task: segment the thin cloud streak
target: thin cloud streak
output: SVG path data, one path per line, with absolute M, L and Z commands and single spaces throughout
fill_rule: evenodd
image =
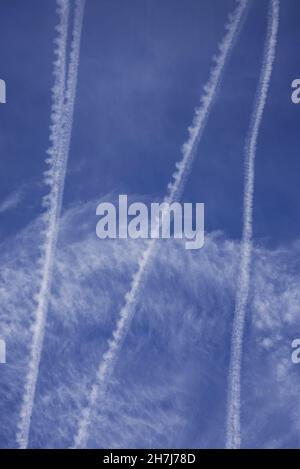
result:
M 54 70 L 55 82 L 52 91 L 52 101 L 50 135 L 51 147 L 48 151 L 47 161 L 49 168 L 45 173 L 45 181 L 50 187 L 50 191 L 43 201 L 46 211 L 43 216 L 45 243 L 42 248 L 42 255 L 40 260 L 41 272 L 41 282 L 38 293 L 35 298 L 37 305 L 34 324 L 32 329 L 33 335 L 28 372 L 25 384 L 25 388 L 16 438 L 20 449 L 24 449 L 28 446 L 30 427 L 40 363 L 43 346 L 47 313 L 49 302 L 57 240 L 58 221 L 60 217 L 65 176 L 72 130 L 74 104 L 76 92 L 80 43 L 85 0 L 76 0 L 68 75 L 66 69 L 66 61 L 69 15 L 70 6 L 68 0 L 57 0 L 57 10 L 59 17 L 59 24 L 56 28 L 58 34 L 55 40 L 55 53 L 57 57 L 54 63 Z M 67 85 L 65 83 L 67 73 Z
M 19 205 L 22 201 L 24 196 L 24 193 L 22 189 L 17 189 L 6 197 L 0 205 L 0 214 L 2 214 L 14 209 L 19 206 Z
M 248 4 L 248 0 L 237 0 L 236 10 L 230 15 L 228 22 L 225 27 L 226 33 L 218 48 L 218 55 L 214 57 L 214 65 L 210 72 L 210 77 L 204 88 L 204 92 L 200 102 L 200 107 L 196 109 L 193 123 L 189 130 L 189 138 L 182 148 L 182 160 L 176 164 L 176 169 L 168 186 L 168 192 L 164 199 L 165 202 L 171 203 L 180 198 L 189 175 L 191 171 L 197 148 L 201 138 L 211 109 L 216 97 L 226 64 L 238 33 Z M 139 261 L 138 270 L 134 275 L 129 290 L 125 296 L 125 305 L 120 309 L 119 318 L 111 338 L 108 342 L 108 349 L 104 354 L 98 369 L 96 379 L 89 394 L 87 406 L 83 408 L 79 419 L 77 431 L 74 437 L 73 447 L 78 448 L 85 447 L 87 443 L 89 428 L 97 399 L 101 398 L 105 393 L 109 379 L 113 371 L 114 365 L 125 338 L 135 312 L 136 303 L 147 277 L 147 273 L 150 269 L 150 262 L 155 253 L 156 245 L 156 239 L 151 239 L 148 244 Z M 166 216 L 166 211 L 162 212 L 162 218 Z M 157 219 L 157 224 L 161 223 Z
M 240 426 L 241 400 L 241 368 L 243 349 L 243 341 L 246 310 L 249 290 L 250 268 L 252 249 L 254 176 L 255 168 L 255 159 L 260 127 L 266 102 L 274 63 L 279 23 L 279 0 L 271 0 L 269 8 L 268 19 L 268 28 L 263 61 L 252 119 L 250 125 L 248 142 L 246 144 L 245 167 L 244 205 L 243 222 L 243 229 L 240 264 L 234 316 L 229 374 L 229 381 L 227 415 L 227 433 L 226 448 L 231 449 L 238 449 L 241 445 L 241 430 Z

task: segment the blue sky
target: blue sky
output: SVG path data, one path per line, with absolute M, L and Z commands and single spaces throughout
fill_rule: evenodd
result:
M 97 201 L 112 200 L 121 193 L 150 201 L 162 199 L 174 168 L 211 66 L 211 59 L 223 35 L 226 18 L 235 3 L 231 0 L 87 0 L 83 30 L 75 113 L 63 204 L 63 214 L 44 349 L 30 440 L 32 447 L 66 447 L 71 443 L 78 414 L 114 324 L 142 245 L 128 241 L 103 242 L 95 238 Z M 224 447 L 227 373 L 242 215 L 244 145 L 261 65 L 266 26 L 267 0 L 252 0 L 245 24 L 231 56 L 182 199 L 187 202 L 205 202 L 207 243 L 200 253 L 186 253 L 178 243 L 163 244 L 138 306 L 136 317 L 119 359 L 105 404 L 99 403 L 89 447 Z M 300 200 L 298 196 L 298 127 L 300 107 L 291 103 L 291 81 L 299 76 L 298 55 L 300 6 L 298 0 L 283 0 L 281 7 L 279 38 L 270 90 L 258 141 L 254 207 L 254 252 L 243 371 L 243 441 L 245 447 L 298 447 L 299 371 L 290 361 L 290 342 L 300 331 L 298 316 Z M 9 363 L 1 367 L 1 402 L 0 447 L 14 447 L 16 424 L 28 358 L 33 291 L 37 285 L 36 267 L 42 197 L 46 190 L 42 182 L 49 134 L 54 30 L 56 20 L 54 0 L 0 0 L 0 75 L 7 83 L 7 105 L 1 105 L 0 151 L 1 155 L 0 188 L 1 294 L 0 335 L 7 339 Z M 265 393 L 272 393 L 272 403 Z

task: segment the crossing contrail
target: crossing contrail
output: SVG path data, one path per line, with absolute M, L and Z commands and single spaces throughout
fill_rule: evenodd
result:
M 248 0 L 237 0 L 234 12 L 230 15 L 227 23 L 225 36 L 219 46 L 218 52 L 214 59 L 214 65 L 211 70 L 209 79 L 204 88 L 204 92 L 201 98 L 200 107 L 196 109 L 193 123 L 189 130 L 189 138 L 182 148 L 182 158 L 176 165 L 176 170 L 173 174 L 164 201 L 170 203 L 180 198 L 191 169 L 198 145 L 205 127 L 210 110 L 215 100 L 224 69 L 244 18 Z M 108 342 L 108 347 L 102 358 L 95 380 L 88 397 L 87 406 L 83 408 L 79 418 L 77 431 L 74 438 L 73 447 L 77 448 L 86 447 L 89 431 L 89 427 L 93 413 L 96 400 L 104 394 L 117 357 L 131 323 L 134 314 L 137 299 L 147 277 L 147 273 L 157 244 L 155 238 L 147 241 L 147 246 L 142 255 L 136 272 L 133 277 L 129 290 L 125 296 L 125 303 L 120 312 L 112 337 Z M 163 210 L 162 219 L 167 214 Z
M 52 95 L 50 138 L 51 146 L 48 152 L 47 162 L 50 168 L 45 172 L 45 181 L 50 187 L 49 194 L 44 197 L 43 204 L 46 208 L 43 218 L 45 241 L 42 250 L 40 262 L 41 272 L 41 280 L 39 290 L 35 298 L 37 304 L 32 329 L 33 336 L 31 346 L 29 368 L 27 373 L 16 438 L 20 449 L 26 449 L 28 444 L 31 421 L 44 338 L 46 319 L 50 295 L 54 261 L 57 239 L 58 223 L 61 211 L 64 183 L 72 129 L 73 113 L 76 90 L 80 43 L 85 0 L 76 0 L 71 45 L 69 65 L 67 71 L 66 66 L 68 31 L 70 8 L 69 0 L 57 0 L 57 10 L 59 17 L 59 23 L 56 29 L 58 34 L 55 40 L 55 49 L 54 74 L 55 80 Z
M 273 66 L 277 42 L 277 38 L 279 23 L 279 0 L 270 0 L 268 19 L 268 27 L 262 67 L 250 126 L 248 139 L 246 143 L 245 154 L 244 210 L 243 217 L 243 230 L 241 248 L 241 257 L 239 271 L 233 327 L 229 376 L 229 382 L 227 416 L 227 433 L 226 448 L 231 449 L 236 449 L 240 448 L 241 442 L 240 425 L 241 397 L 241 367 L 243 348 L 243 340 L 246 309 L 248 297 L 252 241 L 253 201 L 254 185 L 255 158 L 260 127 L 266 102 Z

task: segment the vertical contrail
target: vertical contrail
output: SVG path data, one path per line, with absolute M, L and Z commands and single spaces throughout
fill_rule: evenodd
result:
M 66 71 L 66 62 L 70 0 L 57 0 L 57 9 L 59 17 L 59 24 L 56 29 L 59 34 L 55 41 L 56 46 L 55 53 L 57 57 L 54 62 L 54 70 L 55 82 L 52 91 L 52 101 L 50 135 L 51 146 L 47 153 L 49 155 L 46 161 L 49 165 L 49 169 L 45 173 L 45 181 L 50 187 L 49 194 L 44 197 L 43 203 L 46 209 L 43 217 L 45 240 L 40 261 L 41 269 L 41 281 L 38 293 L 35 298 L 37 304 L 34 323 L 32 329 L 33 337 L 31 346 L 29 368 L 27 374 L 16 439 L 20 449 L 25 449 L 28 445 L 29 435 L 37 381 L 44 338 L 46 319 L 49 302 L 57 237 L 58 223 L 61 211 L 63 190 L 72 129 L 73 113 L 76 90 L 81 32 L 85 0 L 76 0 L 68 71 Z
M 253 197 L 254 185 L 255 158 L 260 127 L 267 97 L 273 66 L 275 55 L 279 22 L 279 0 L 271 0 L 270 3 L 268 17 L 268 27 L 262 67 L 256 96 L 254 105 L 254 109 L 250 125 L 248 138 L 246 143 L 245 156 L 244 210 L 243 217 L 243 231 L 241 247 L 241 257 L 239 271 L 233 327 L 229 376 L 228 404 L 227 413 L 227 433 L 226 448 L 231 449 L 236 449 L 240 448 L 241 442 L 240 427 L 241 369 L 245 316 L 248 297 L 252 240 Z
M 215 99 L 225 66 L 240 28 L 248 2 L 248 0 L 237 0 L 235 10 L 229 17 L 226 27 L 226 33 L 218 49 L 218 53 L 214 58 L 214 65 L 210 73 L 209 79 L 204 88 L 204 92 L 201 98 L 200 107 L 196 109 L 193 123 L 189 130 L 189 138 L 182 148 L 182 159 L 176 165 L 176 170 L 173 174 L 164 201 L 170 203 L 180 198 L 191 169 L 197 148 L 207 121 L 208 116 Z M 156 239 L 148 240 L 147 246 L 140 259 L 137 271 L 134 275 L 129 290 L 125 296 L 125 303 L 120 312 L 115 329 L 108 343 L 108 347 L 102 358 L 95 381 L 88 397 L 87 405 L 83 409 L 79 418 L 77 431 L 74 438 L 73 447 L 77 448 L 86 446 L 92 414 L 96 400 L 105 393 L 109 377 L 113 370 L 115 361 L 121 348 L 135 311 L 136 301 L 145 281 L 150 262 L 156 246 Z M 166 215 L 163 211 L 162 218 Z

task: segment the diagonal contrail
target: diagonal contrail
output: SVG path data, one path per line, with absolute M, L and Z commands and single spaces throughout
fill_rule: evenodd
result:
M 59 24 L 56 28 L 58 35 L 55 41 L 56 46 L 55 53 L 57 57 L 54 62 L 54 70 L 55 82 L 52 91 L 52 99 L 50 136 L 51 146 L 47 153 L 49 155 L 46 161 L 49 165 L 49 169 L 45 173 L 45 181 L 50 187 L 49 194 L 44 197 L 43 204 L 46 208 L 43 218 L 45 239 L 40 260 L 41 270 L 41 283 L 35 299 L 37 304 L 34 322 L 32 329 L 33 335 L 30 353 L 29 369 L 26 377 L 24 393 L 20 414 L 16 439 L 20 449 L 26 449 L 28 444 L 31 421 L 44 338 L 46 319 L 49 302 L 54 261 L 57 239 L 58 224 L 61 211 L 64 183 L 72 129 L 73 113 L 76 90 L 80 43 L 85 0 L 76 0 L 68 72 L 66 68 L 66 61 L 69 17 L 70 9 L 69 0 L 57 0 L 57 10 L 59 17 Z
M 201 98 L 200 107 L 196 109 L 192 126 L 189 130 L 190 135 L 188 141 L 183 145 L 181 161 L 176 164 L 176 170 L 172 176 L 172 181 L 169 185 L 164 201 L 170 203 L 180 198 L 189 175 L 199 142 L 206 124 L 209 113 L 216 97 L 218 88 L 228 59 L 241 25 L 249 0 L 237 0 L 234 12 L 230 16 L 226 28 L 225 36 L 219 46 L 218 53 L 214 58 L 214 64 L 208 81 L 204 88 L 204 92 Z M 104 354 L 97 372 L 96 379 L 89 394 L 87 406 L 83 408 L 78 422 L 78 426 L 73 443 L 73 448 L 86 447 L 90 424 L 96 400 L 104 395 L 109 378 L 113 370 L 115 361 L 124 341 L 135 311 L 136 301 L 147 277 L 147 273 L 150 267 L 150 262 L 157 244 L 155 239 L 150 239 L 141 257 L 137 271 L 134 275 L 128 292 L 125 296 L 125 303 L 120 312 L 116 326 L 111 338 L 108 342 L 108 349 Z M 163 211 L 162 218 L 166 215 Z
M 263 61 L 257 93 L 254 105 L 254 109 L 245 150 L 245 173 L 244 196 L 243 233 L 241 247 L 241 253 L 233 328 L 231 347 L 231 353 L 229 375 L 228 406 L 227 411 L 227 433 L 226 448 L 231 449 L 235 449 L 240 448 L 241 442 L 240 426 L 241 394 L 241 368 L 243 348 L 243 340 L 246 309 L 248 297 L 252 243 L 253 200 L 254 184 L 255 158 L 260 127 L 266 102 L 273 66 L 276 48 L 279 23 L 279 0 L 270 0 L 268 19 L 268 27 Z

